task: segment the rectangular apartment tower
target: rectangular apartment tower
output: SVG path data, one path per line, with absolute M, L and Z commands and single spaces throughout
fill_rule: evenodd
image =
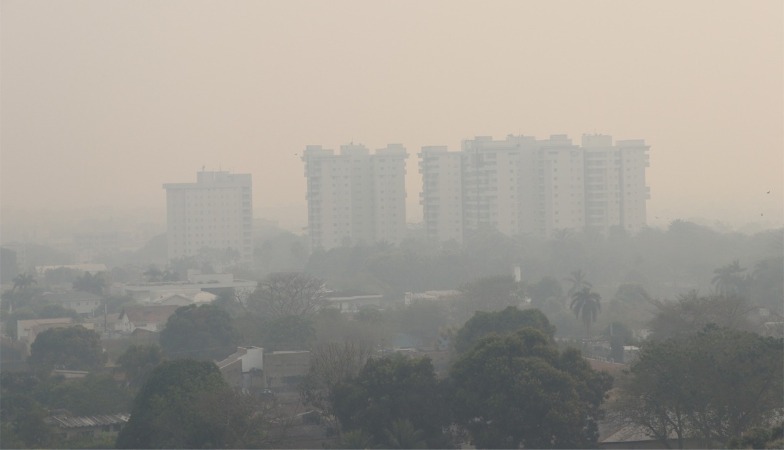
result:
M 335 247 L 382 242 L 399 244 L 404 237 L 406 228 L 405 201 L 405 160 L 407 156 L 405 148 L 398 144 L 392 144 L 371 154 L 365 146 L 357 144 L 342 145 L 339 154 L 316 145 L 306 147 L 303 157 L 307 182 L 308 228 L 312 248 L 327 250 Z
M 486 135 L 463 141 L 461 152 L 449 152 L 446 147 L 423 147 L 419 155 L 423 186 L 420 201 L 423 207 L 424 227 L 429 238 L 442 242 L 452 240 L 460 242 L 472 233 L 485 229 L 493 229 L 508 235 L 532 235 L 548 237 L 564 231 L 590 229 L 605 233 L 614 226 L 629 232 L 639 231 L 646 223 L 646 200 L 650 198 L 649 189 L 645 183 L 645 170 L 648 166 L 648 147 L 642 139 L 613 142 L 609 135 L 584 135 L 580 147 L 565 135 L 552 135 L 547 139 L 511 135 L 502 140 L 494 140 Z
M 252 262 L 253 253 L 252 179 L 251 174 L 233 174 L 222 171 L 202 171 L 197 173 L 196 183 L 174 183 L 164 184 L 167 194 L 167 235 L 169 259 L 198 255 L 206 251 L 217 250 L 235 254 L 241 262 Z

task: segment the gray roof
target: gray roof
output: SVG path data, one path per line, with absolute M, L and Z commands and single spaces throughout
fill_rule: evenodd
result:
M 106 415 L 84 416 L 56 415 L 45 418 L 46 424 L 58 426 L 62 428 L 70 428 L 93 427 L 127 423 L 131 414 L 123 413 L 117 414 Z
M 47 293 L 44 294 L 44 298 L 51 302 L 68 303 L 83 301 L 98 301 L 102 300 L 102 297 L 89 292 L 73 291 L 71 292 Z

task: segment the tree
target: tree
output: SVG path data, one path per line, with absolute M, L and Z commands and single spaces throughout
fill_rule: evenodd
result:
M 613 412 L 646 429 L 649 435 L 664 442 L 671 433 L 676 433 L 681 444 L 685 438 L 698 438 L 705 447 L 722 446 L 756 426 L 764 426 L 784 408 L 784 399 L 781 394 L 784 387 L 784 340 L 764 337 L 751 333 L 710 325 L 700 332 L 661 341 L 650 341 L 643 345 L 639 358 L 631 367 L 629 375 L 623 382 L 618 401 L 613 404 Z
M 263 346 L 271 351 L 286 350 L 297 350 L 308 349 L 315 338 L 315 332 L 311 320 L 307 317 L 291 315 L 293 316 L 284 316 L 274 320 L 265 321 L 263 325 Z
M 585 273 L 581 270 L 576 270 L 571 273 L 570 277 L 566 278 L 566 281 L 570 282 L 571 286 L 567 293 L 570 298 L 574 296 L 574 294 L 586 288 L 592 288 L 592 284 L 586 280 Z
M 746 269 L 740 266 L 739 260 L 735 259 L 732 263 L 714 270 L 714 276 L 712 282 L 716 290 L 717 294 L 726 296 L 741 295 L 745 293 L 745 288 L 747 279 L 741 275 Z
M 610 375 L 593 371 L 575 349 L 560 353 L 552 340 L 545 334 L 533 328 L 524 328 L 513 334 L 486 336 L 459 358 L 450 371 L 450 380 L 452 384 L 453 413 L 457 424 L 468 431 L 472 444 L 479 448 L 586 448 L 595 446 L 598 435 L 597 421 L 600 417 L 599 407 L 612 382 Z
M 158 345 L 132 345 L 116 360 L 123 371 L 130 386 L 137 387 L 143 385 L 147 378 L 154 368 L 158 366 L 164 359 L 163 353 Z
M 156 367 L 134 401 L 130 419 L 117 437 L 116 448 L 251 448 L 263 446 L 267 442 L 268 418 L 250 399 L 234 393 L 224 380 L 215 363 L 185 359 L 165 362 Z
M 224 310 L 212 305 L 190 305 L 177 309 L 173 315 L 169 317 L 166 326 L 160 335 L 159 342 L 165 354 L 171 358 L 191 358 L 217 360 L 221 360 L 235 351 L 240 338 L 239 334 L 234 327 L 230 317 Z
M 528 290 L 533 305 L 537 307 L 542 306 L 548 299 L 563 299 L 563 289 L 560 283 L 557 279 L 547 276 L 541 279 L 540 281 L 529 286 Z
M 84 378 L 76 380 L 58 380 L 55 376 L 40 389 L 36 396 L 38 400 L 48 408 L 53 409 L 64 409 L 75 415 L 82 416 L 121 413 L 129 411 L 133 398 L 131 392 L 119 385 L 110 373 L 90 373 Z
M 589 287 L 583 287 L 582 289 L 572 294 L 572 300 L 570 306 L 576 317 L 581 318 L 586 328 L 586 337 L 590 339 L 590 327 L 596 320 L 601 308 L 600 297 L 598 293 L 592 292 Z
M 437 380 L 430 360 L 426 358 L 411 358 L 398 354 L 388 357 L 369 360 L 356 378 L 340 384 L 332 392 L 331 399 L 335 412 L 344 430 L 360 430 L 370 436 L 375 444 L 387 448 L 422 440 L 431 448 L 443 448 L 451 445 L 443 432 L 443 428 L 449 424 L 449 413 L 443 392 Z M 413 432 L 408 435 L 405 443 L 393 441 L 403 437 L 403 425 L 396 428 L 389 428 L 397 421 L 408 421 Z
M 12 280 L 13 284 L 12 291 L 22 291 L 30 287 L 36 283 L 36 279 L 32 273 L 20 273 Z
M 76 370 L 91 370 L 100 367 L 107 360 L 102 348 L 99 335 L 95 331 L 87 329 L 81 326 L 73 326 L 73 327 L 49 329 L 37 335 L 36 339 L 31 346 L 31 354 L 29 362 L 32 366 L 47 372 L 53 368 L 60 368 Z
M 266 318 L 279 318 L 294 315 L 306 315 L 314 312 L 325 303 L 326 291 L 324 281 L 301 272 L 281 273 L 270 275 L 260 283 L 249 300 L 253 310 Z
M 92 293 L 101 296 L 103 295 L 107 285 L 106 279 L 100 274 L 96 274 L 94 275 L 89 272 L 85 272 L 84 275 L 76 279 L 73 283 L 73 287 L 75 290 Z
M 486 335 L 493 333 L 499 334 L 512 333 L 525 327 L 531 327 L 539 330 L 552 339 L 556 330 L 549 322 L 546 316 L 538 310 L 534 309 L 521 310 L 511 306 L 501 311 L 491 312 L 477 311 L 472 318 L 465 323 L 458 331 L 455 338 L 455 350 L 459 353 L 465 352 Z
M 156 265 L 151 265 L 143 274 L 147 282 L 161 282 L 163 277 L 163 273 Z
M 2 397 L 2 407 L 0 411 L 0 423 L 2 423 L 2 438 L 0 442 L 3 448 L 49 448 L 52 444 L 52 434 L 50 429 L 44 421 L 47 414 L 46 410 L 41 405 L 28 395 L 20 393 L 10 394 L 4 393 Z
M 719 295 L 700 296 L 696 291 L 692 291 L 673 302 L 667 302 L 656 300 L 651 301 L 657 309 L 656 314 L 649 324 L 652 339 L 667 339 L 696 333 L 710 323 L 723 327 L 744 330 L 751 329 L 746 316 L 753 309 L 745 297 L 734 295 L 727 296 Z
M 372 346 L 357 342 L 347 341 L 341 343 L 327 343 L 316 346 L 311 353 L 309 372 L 301 386 L 301 397 L 304 404 L 317 408 L 326 419 L 340 432 L 339 426 L 331 400 L 332 393 L 336 387 L 356 377 L 367 361 L 373 353 Z

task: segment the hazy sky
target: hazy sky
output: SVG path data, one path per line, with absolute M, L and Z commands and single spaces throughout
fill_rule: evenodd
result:
M 456 150 L 463 139 L 480 136 L 569 134 L 577 143 L 584 132 L 600 132 L 621 139 L 644 138 L 651 146 L 649 218 L 652 224 L 663 224 L 674 218 L 699 216 L 732 223 L 784 224 L 784 5 L 781 1 L 439 1 L 55 1 L 3 0 L 0 6 L 2 35 L 0 184 L 5 221 L 15 208 L 60 209 L 106 205 L 155 208 L 164 211 L 164 182 L 191 182 L 202 167 L 253 173 L 255 208 L 289 207 L 305 217 L 305 180 L 299 155 L 308 143 L 334 148 L 351 141 L 376 149 L 398 141 L 408 148 L 408 217 L 414 221 L 421 219 L 417 155 L 422 145 L 447 145 Z

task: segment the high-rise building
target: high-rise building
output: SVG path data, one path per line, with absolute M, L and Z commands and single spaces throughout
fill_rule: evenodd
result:
M 645 225 L 645 202 L 649 196 L 645 181 L 648 148 L 642 140 L 620 141 L 613 146 L 611 136 L 593 135 L 583 137 L 582 146 L 577 146 L 565 135 L 553 135 L 541 141 L 529 136 L 509 136 L 504 140 L 481 137 L 464 141 L 460 152 L 448 152 L 445 147 L 424 147 L 420 155 L 420 171 L 423 177 L 423 191 L 420 199 L 423 206 L 425 228 L 429 237 L 440 241 L 455 240 L 461 241 L 466 235 L 483 228 L 492 228 L 509 235 L 522 234 L 549 236 L 559 230 L 580 230 L 586 227 L 605 232 L 611 227 L 619 226 L 629 231 L 636 231 Z
M 405 160 L 407 156 L 405 148 L 398 144 L 392 144 L 371 154 L 364 145 L 349 144 L 341 146 L 340 153 L 317 146 L 307 146 L 304 152 L 305 174 L 307 180 L 308 228 L 313 248 L 329 249 L 345 245 L 380 242 L 399 243 L 405 235 Z
M 178 183 L 164 184 L 167 194 L 167 235 L 169 259 L 191 256 L 212 250 L 235 252 L 241 262 L 252 262 L 253 250 L 252 228 L 253 224 L 252 209 L 252 179 L 250 174 L 233 174 L 222 171 L 202 171 L 197 173 L 196 183 Z
M 420 202 L 423 207 L 423 217 L 427 236 L 444 241 L 454 240 L 462 243 L 463 235 L 462 169 L 461 153 L 456 152 L 448 152 L 445 146 L 423 147 L 420 155 L 419 170 L 422 175 L 424 185 L 423 190 L 420 194 Z

